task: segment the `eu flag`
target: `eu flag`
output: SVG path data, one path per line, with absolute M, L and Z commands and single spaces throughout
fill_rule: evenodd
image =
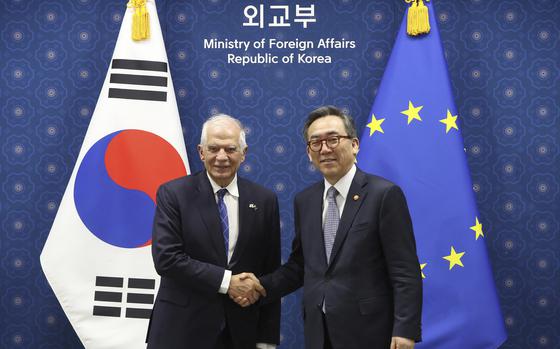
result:
M 358 166 L 367 172 L 380 175 L 400 185 L 406 196 L 412 218 L 424 283 L 423 315 L 422 320 L 423 340 L 417 348 L 496 348 L 505 341 L 506 335 L 485 245 L 485 228 L 477 209 L 466 159 L 458 114 L 454 103 L 445 59 L 432 5 L 427 3 L 432 31 L 426 35 L 412 38 L 406 34 L 406 18 L 402 24 L 364 131 L 358 156 Z

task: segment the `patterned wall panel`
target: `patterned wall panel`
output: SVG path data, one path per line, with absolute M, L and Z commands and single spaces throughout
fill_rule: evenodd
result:
M 438 0 L 435 5 L 461 121 L 471 172 L 509 338 L 502 348 L 556 348 L 560 346 L 560 234 L 559 159 L 560 121 L 560 2 L 553 0 Z M 321 177 L 305 157 L 300 131 L 305 114 L 322 103 L 336 104 L 355 116 L 359 128 L 364 126 L 405 8 L 402 1 L 331 0 L 315 1 L 317 22 L 307 28 L 242 28 L 244 5 L 270 2 L 222 0 L 158 0 L 158 11 L 163 30 L 192 170 L 202 169 L 195 150 L 204 117 L 222 111 L 238 117 L 246 124 L 250 152 L 240 174 L 272 188 L 280 196 L 283 257 L 288 258 L 293 230 L 291 201 L 295 193 Z M 40 269 L 39 255 L 52 223 L 97 100 L 123 16 L 125 1 L 63 0 L 37 1 L 5 0 L 0 3 L 0 108 L 2 115 L 0 123 L 0 225 L 0 348 L 81 348 L 81 344 L 69 324 Z M 202 48 L 202 38 L 254 39 L 269 37 L 288 40 L 299 36 L 313 41 L 325 36 L 357 41 L 354 50 L 332 50 L 332 64 L 231 66 L 223 53 Z M 303 348 L 300 293 L 296 293 L 283 299 L 282 348 Z M 311 2 L 274 1 L 292 6 Z

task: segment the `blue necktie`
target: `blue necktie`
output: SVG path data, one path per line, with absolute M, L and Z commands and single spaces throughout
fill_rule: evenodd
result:
M 336 201 L 336 196 L 338 193 L 335 187 L 331 186 L 327 192 L 327 209 L 324 224 L 323 230 L 324 234 L 325 250 L 327 259 L 327 263 L 329 263 L 330 257 L 339 223 L 340 219 L 338 207 Z
M 226 259 L 228 258 L 229 250 L 229 226 L 228 219 L 227 208 L 224 201 L 224 194 L 228 193 L 227 189 L 221 189 L 217 191 L 218 199 L 218 205 L 223 235 L 225 244 L 226 252 Z

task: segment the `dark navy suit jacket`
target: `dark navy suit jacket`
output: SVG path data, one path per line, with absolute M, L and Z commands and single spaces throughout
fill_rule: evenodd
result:
M 322 213 L 324 180 L 299 193 L 294 201 L 295 236 L 289 261 L 275 272 L 260 279 L 268 294 L 267 299 L 276 299 L 304 286 L 303 307 L 306 349 L 323 349 L 322 305 L 324 300 L 327 325 L 333 347 L 348 349 L 388 349 L 393 335 L 421 341 L 422 281 L 410 216 L 404 195 L 398 186 L 380 177 L 370 175 L 358 170 L 351 185 L 345 204 L 329 261 L 326 260 L 322 227 Z
M 225 269 L 232 270 L 233 275 L 242 272 L 250 272 L 261 275 L 274 271 L 280 264 L 280 235 L 278 202 L 274 193 L 260 186 L 238 177 L 239 201 L 239 233 L 236 247 L 228 265 L 219 214 L 214 194 L 206 171 L 177 179 L 160 186 L 157 195 L 157 207 L 154 220 L 152 250 L 155 267 L 162 279 L 150 321 L 147 338 L 148 348 L 181 348 L 212 349 L 227 322 L 236 349 L 255 348 L 257 342 L 270 343 L 279 343 L 280 301 L 261 306 L 257 304 L 244 308 L 238 306 L 225 295 L 218 293 Z

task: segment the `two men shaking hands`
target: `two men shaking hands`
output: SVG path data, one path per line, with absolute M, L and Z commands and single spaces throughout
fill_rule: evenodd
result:
M 325 106 L 312 111 L 305 122 L 303 131 L 307 157 L 322 174 L 324 179 L 296 194 L 294 201 L 294 236 L 290 258 L 280 266 L 280 226 L 278 200 L 272 191 L 237 176 L 237 171 L 247 152 L 244 129 L 238 120 L 226 115 L 213 116 L 204 123 L 198 152 L 206 170 L 165 183 L 158 190 L 153 232 L 152 252 L 156 269 L 162 278 L 148 330 L 148 348 L 252 349 L 274 349 L 280 340 L 280 298 L 303 286 L 303 308 L 305 347 L 309 349 L 358 349 L 367 348 L 412 349 L 421 338 L 422 281 L 410 216 L 403 192 L 397 185 L 383 178 L 362 172 L 355 164 L 360 145 L 353 119 L 335 106 Z

